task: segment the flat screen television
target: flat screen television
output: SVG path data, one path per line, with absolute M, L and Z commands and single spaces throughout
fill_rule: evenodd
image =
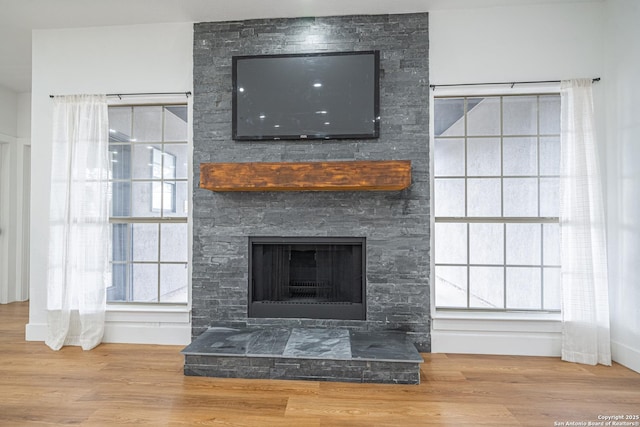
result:
M 233 85 L 233 108 L 232 135 L 234 140 L 285 140 L 379 138 L 379 51 L 345 52 L 243 56 L 233 56 L 232 61 Z

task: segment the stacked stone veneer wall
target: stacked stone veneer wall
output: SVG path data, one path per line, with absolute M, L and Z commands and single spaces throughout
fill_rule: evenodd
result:
M 408 331 L 422 352 L 430 349 L 429 257 L 428 48 L 428 14 L 385 15 L 258 20 L 194 24 L 194 195 L 193 199 L 192 336 L 197 336 L 211 325 L 299 325 L 311 327 L 341 326 L 371 330 L 396 329 Z M 357 140 L 236 142 L 231 139 L 232 55 L 243 55 L 346 51 L 377 50 L 381 51 L 380 100 L 381 123 L 379 139 Z M 300 319 L 251 319 L 247 318 L 248 294 L 248 236 L 366 236 L 367 278 L 367 317 L 365 321 L 347 321 Z M 390 160 L 412 160 L 412 185 L 406 190 L 394 192 L 278 192 L 216 193 L 198 187 L 200 162 L 210 162 L 360 160 Z

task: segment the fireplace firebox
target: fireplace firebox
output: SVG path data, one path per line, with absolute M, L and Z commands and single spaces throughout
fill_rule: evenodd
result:
M 321 319 L 366 320 L 365 304 L 365 238 L 351 237 L 249 237 L 249 317 L 258 318 L 306 318 Z

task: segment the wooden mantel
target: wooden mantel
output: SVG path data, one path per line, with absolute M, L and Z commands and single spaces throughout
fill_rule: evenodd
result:
M 343 161 L 321 162 L 261 162 L 239 163 L 200 163 L 200 187 L 216 192 L 245 191 L 397 191 L 409 187 L 411 183 L 411 160 L 391 160 L 389 161 Z

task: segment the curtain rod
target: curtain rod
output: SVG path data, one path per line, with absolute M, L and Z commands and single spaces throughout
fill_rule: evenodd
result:
M 193 94 L 190 90 L 185 92 L 158 92 L 136 93 L 109 93 L 105 95 L 108 97 L 117 97 L 121 99 L 124 96 L 150 96 L 167 95 L 165 96 L 174 95 L 184 95 L 188 97 Z M 53 98 L 57 95 L 50 95 L 49 94 L 50 98 Z
M 470 83 L 452 84 L 430 85 L 430 88 L 435 89 L 438 87 L 444 87 L 467 86 L 478 86 L 501 85 L 511 85 L 512 89 L 516 84 L 534 84 L 557 83 L 561 83 L 561 80 L 547 80 L 545 81 L 526 81 L 504 82 L 480 83 Z M 601 80 L 600 76 L 592 79 L 592 82 L 598 82 Z

